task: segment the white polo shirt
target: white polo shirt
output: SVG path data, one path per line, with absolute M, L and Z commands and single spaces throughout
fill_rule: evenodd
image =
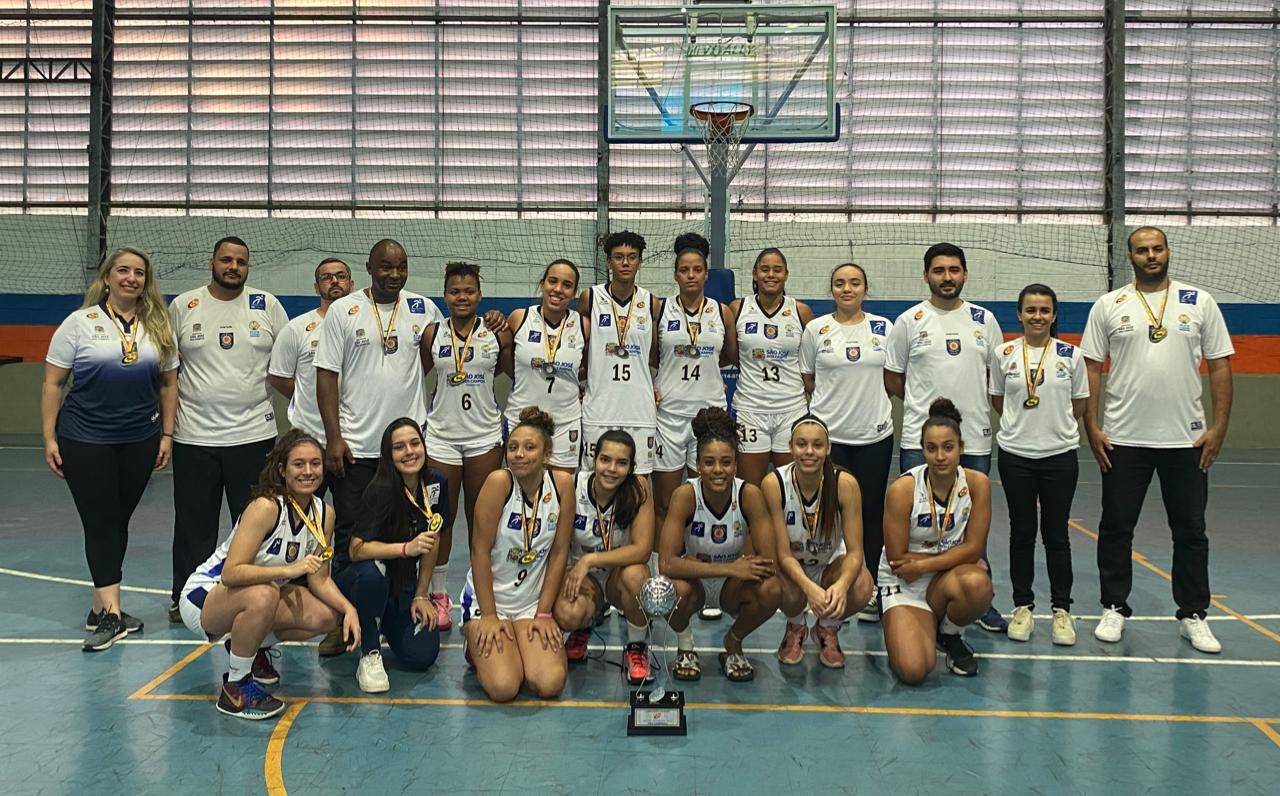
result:
M 939 397 L 949 398 L 962 414 L 961 431 L 966 454 L 989 454 L 993 445 L 986 369 L 993 364 L 993 350 L 1004 343 L 1001 329 L 993 313 L 982 307 L 963 300 L 955 310 L 945 311 L 924 300 L 901 314 L 895 322 L 888 339 L 885 369 L 906 374 L 903 427 L 900 445 L 902 449 L 919 450 L 921 431 L 932 401 Z
M 314 436 L 323 444 L 325 440 L 323 424 L 318 408 L 316 393 L 316 379 L 314 360 L 320 342 L 320 330 L 325 317 L 316 309 L 291 320 L 278 337 L 273 348 L 269 369 L 271 375 L 294 380 L 294 391 L 288 407 L 288 418 L 292 427 L 301 429 Z
M 800 372 L 814 376 L 815 388 L 810 400 L 810 412 L 826 422 L 832 442 L 848 445 L 865 445 L 875 443 L 893 435 L 891 404 L 884 385 L 883 374 L 886 358 L 886 344 L 892 325 L 886 318 L 864 312 L 864 319 L 855 324 L 844 325 L 837 322 L 833 314 L 824 315 L 808 323 L 802 332 L 799 353 Z
M 1046 346 L 1026 347 L 1025 338 L 1018 338 L 998 348 L 990 380 L 990 395 L 1004 397 L 998 437 L 1000 449 L 1027 458 L 1040 459 L 1074 450 L 1079 446 L 1078 424 L 1072 412 L 1072 399 L 1088 398 L 1089 392 L 1087 374 L 1082 355 L 1076 346 L 1051 338 Z M 1029 397 L 1026 372 L 1039 373 L 1035 393 L 1039 403 L 1033 407 L 1023 405 Z M 1027 366 L 1024 370 L 1023 351 L 1027 354 Z
M 179 401 L 174 436 L 174 442 L 211 447 L 228 447 L 275 438 L 277 431 L 266 377 L 275 337 L 287 326 L 289 319 L 279 301 L 271 294 L 246 286 L 236 298 L 226 301 L 215 298 L 205 286 L 178 295 L 169 306 L 181 363 L 178 375 Z
M 1190 447 L 1206 428 L 1199 368 L 1202 360 L 1229 357 L 1235 353 L 1223 316 L 1214 299 L 1204 291 L 1171 279 L 1163 321 L 1168 336 L 1156 343 L 1149 339 L 1150 322 L 1132 283 L 1106 294 L 1093 304 L 1080 347 L 1085 357 L 1100 362 L 1112 359 L 1103 398 L 1102 430 L 1113 444 L 1154 448 Z M 1163 291 L 1143 294 L 1153 313 L 1159 315 Z
M 339 397 L 339 420 L 342 436 L 356 458 L 378 458 L 383 430 L 396 418 L 407 416 L 424 425 L 426 417 L 423 370 L 419 355 L 422 336 L 428 324 L 442 322 L 441 313 L 428 298 L 402 290 L 395 304 L 378 304 L 378 316 L 374 313 L 372 300 L 366 290 L 359 290 L 332 303 L 321 327 L 321 336 L 313 366 L 338 373 L 340 378 Z M 395 346 L 393 353 L 384 353 L 383 337 L 391 326 L 393 309 Z

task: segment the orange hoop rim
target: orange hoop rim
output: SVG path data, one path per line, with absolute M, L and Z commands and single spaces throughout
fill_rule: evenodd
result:
M 689 109 L 691 115 L 699 121 L 705 123 L 712 129 L 726 129 L 751 117 L 755 111 L 754 106 L 749 103 L 738 101 L 721 101 L 700 102 L 691 105 Z

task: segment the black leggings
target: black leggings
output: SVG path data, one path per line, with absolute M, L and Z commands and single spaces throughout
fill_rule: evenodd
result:
M 83 526 L 86 557 L 95 587 L 100 588 L 121 584 L 123 562 L 128 542 L 129 522 L 150 479 L 157 455 L 160 439 L 158 434 L 144 441 L 116 444 L 91 444 L 59 437 L 58 442 L 65 477 Z
M 883 545 L 883 517 L 885 497 L 894 445 L 893 437 L 867 445 L 846 445 L 832 442 L 832 458 L 834 463 L 850 471 L 860 486 L 862 504 L 863 544 L 865 563 L 873 579 L 877 576 Z

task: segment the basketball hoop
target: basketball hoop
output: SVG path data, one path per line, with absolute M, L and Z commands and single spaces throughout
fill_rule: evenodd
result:
M 696 122 L 706 147 L 709 164 L 713 170 L 718 167 L 727 169 L 736 164 L 742 138 L 746 130 L 748 120 L 753 116 L 755 109 L 750 103 L 737 101 L 707 101 L 690 105 L 689 112 Z

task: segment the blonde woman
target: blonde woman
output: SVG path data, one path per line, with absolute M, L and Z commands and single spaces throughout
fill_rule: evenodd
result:
M 154 470 L 163 469 L 169 462 L 177 400 L 177 350 L 169 318 L 149 257 L 137 249 L 123 248 L 110 253 L 86 294 L 84 304 L 63 321 L 53 336 L 46 359 L 41 402 L 45 460 L 51 471 L 67 481 L 84 529 L 86 555 L 94 585 L 93 603 L 86 622 L 85 651 L 103 651 L 131 632 L 141 632 L 144 623 L 122 611 L 120 587 L 130 519 Z M 73 386 L 63 399 L 63 385 L 73 375 Z

